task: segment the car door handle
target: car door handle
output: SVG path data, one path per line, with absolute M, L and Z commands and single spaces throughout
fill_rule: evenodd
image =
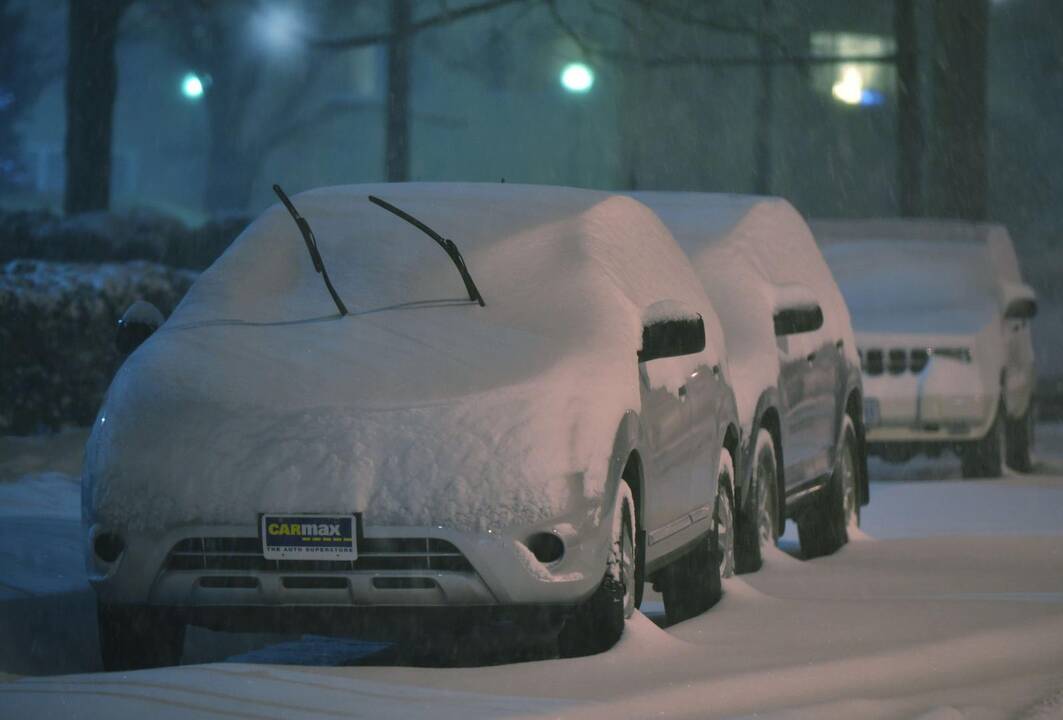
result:
M 687 386 L 683 385 L 678 388 L 678 396 L 683 399 L 685 399 L 687 395 Z
M 837 349 L 842 349 L 844 346 L 844 339 L 838 339 L 835 344 Z
M 814 352 L 807 354 L 806 359 L 808 363 L 812 363 L 815 361 L 817 353 L 815 352 Z
M 714 377 L 719 377 L 721 368 L 719 364 L 715 364 L 711 369 L 712 373 Z

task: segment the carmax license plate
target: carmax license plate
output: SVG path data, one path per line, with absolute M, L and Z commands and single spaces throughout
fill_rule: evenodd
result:
M 357 560 L 356 531 L 356 517 L 352 515 L 341 516 L 309 514 L 287 515 L 276 515 L 264 514 L 261 519 L 261 529 L 264 555 L 265 559 L 289 560 L 294 559 Z

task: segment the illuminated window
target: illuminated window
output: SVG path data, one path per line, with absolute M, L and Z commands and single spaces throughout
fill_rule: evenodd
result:
M 871 106 L 883 104 L 893 91 L 895 79 L 895 70 L 892 63 L 874 62 L 860 62 L 861 58 L 891 55 L 896 50 L 893 38 L 886 36 L 864 34 L 817 32 L 810 36 L 810 50 L 813 57 L 828 57 L 853 58 L 853 62 L 840 62 L 812 66 L 812 83 L 815 90 L 829 96 L 846 105 Z

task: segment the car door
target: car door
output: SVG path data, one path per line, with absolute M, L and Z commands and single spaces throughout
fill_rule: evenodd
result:
M 796 488 L 819 477 L 829 471 L 834 435 L 834 422 L 838 365 L 838 349 L 823 327 L 823 310 L 805 288 L 795 288 L 792 304 L 781 306 L 774 316 L 780 367 L 779 387 L 783 406 L 783 451 L 787 489 Z
M 783 450 L 786 484 L 788 488 L 800 485 L 811 479 L 809 472 L 817 452 L 816 427 L 816 405 L 812 389 L 809 385 L 809 356 L 815 352 L 809 338 L 796 335 L 777 337 L 780 370 L 779 387 L 782 408 L 783 432 Z
M 714 405 L 723 395 L 719 387 L 723 380 L 717 345 L 721 344 L 722 332 L 717 325 L 712 328 L 714 343 L 708 345 L 703 315 L 669 302 L 667 314 L 680 318 L 652 320 L 645 325 L 639 368 L 642 403 L 641 417 L 645 496 L 643 513 L 650 556 L 659 556 L 679 547 L 707 529 L 714 497 L 719 448 L 719 407 Z
M 644 522 L 651 545 L 682 531 L 688 524 L 681 520 L 690 513 L 691 457 L 697 454 L 697 442 L 691 426 L 691 412 L 688 404 L 689 390 L 685 384 L 677 387 L 668 380 L 678 375 L 687 376 L 694 370 L 690 359 L 681 357 L 652 360 L 639 365 L 641 397 L 646 498 L 644 512 Z

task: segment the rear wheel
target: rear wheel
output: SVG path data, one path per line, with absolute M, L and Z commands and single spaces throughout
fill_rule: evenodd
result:
M 147 607 L 118 607 L 101 604 L 98 608 L 98 624 L 100 649 L 103 666 L 106 671 L 133 670 L 179 664 L 183 651 L 185 624 L 172 611 Z
M 962 474 L 965 479 L 978 478 L 990 478 L 999 477 L 1003 475 L 1006 440 L 1006 415 L 1002 402 L 998 407 L 992 424 L 985 437 L 965 448 L 961 452 Z
M 1022 417 L 1015 420 L 1008 419 L 1006 443 L 1007 465 L 1020 472 L 1031 472 L 1033 468 L 1032 453 L 1035 442 L 1035 414 L 1032 401 L 1031 401 Z
M 810 506 L 801 513 L 797 520 L 799 538 L 803 556 L 807 559 L 833 554 L 848 541 L 848 530 L 859 526 L 859 503 L 857 477 L 857 451 L 856 434 L 851 418 L 844 416 L 842 438 L 835 469 L 826 487 L 818 493 Z
M 772 436 L 768 430 L 761 428 L 757 434 L 753 457 L 753 466 L 749 496 L 744 508 L 736 514 L 736 534 L 735 549 L 736 569 L 738 573 L 754 572 L 762 567 L 764 550 L 775 545 L 777 539 L 778 487 L 777 457 Z
M 735 567 L 734 517 L 731 493 L 734 471 L 730 452 L 723 450 L 721 457 L 710 531 L 691 551 L 665 569 L 662 579 L 661 588 L 667 619 L 671 625 L 695 616 L 715 605 L 723 597 L 722 578 L 733 575 Z
M 605 651 L 612 647 L 622 635 L 625 622 L 634 612 L 636 601 L 636 586 L 638 582 L 635 541 L 636 516 L 632 492 L 626 482 L 622 482 L 618 491 L 614 516 L 613 537 L 604 578 L 591 597 L 586 600 L 565 620 L 558 637 L 558 649 L 560 657 L 577 657 Z

